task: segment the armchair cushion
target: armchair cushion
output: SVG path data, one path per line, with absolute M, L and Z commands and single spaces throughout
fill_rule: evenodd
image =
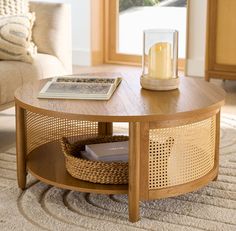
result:
M 22 62 L 14 61 L 0 61 L 0 105 L 8 103 L 14 100 L 14 94 L 15 90 L 23 84 L 28 83 L 34 81 L 43 77 L 48 77 L 62 75 L 67 74 L 63 66 L 59 60 L 54 56 L 49 55 L 45 54 L 38 54 L 34 59 L 32 64 Z

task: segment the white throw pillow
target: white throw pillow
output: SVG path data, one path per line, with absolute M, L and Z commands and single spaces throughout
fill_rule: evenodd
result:
M 0 15 L 15 15 L 24 14 L 29 12 L 29 1 L 27 0 L 0 0 Z
M 35 45 L 31 42 L 32 34 L 32 28 L 35 18 L 34 13 L 30 13 L 23 15 L 18 15 L 0 16 L 0 60 L 15 60 L 27 62 L 31 63 L 33 61 L 33 57 L 37 52 Z

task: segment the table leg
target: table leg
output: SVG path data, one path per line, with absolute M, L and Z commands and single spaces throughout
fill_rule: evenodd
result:
M 137 222 L 140 218 L 139 211 L 140 189 L 140 123 L 136 122 L 131 122 L 133 123 L 129 123 L 129 185 L 128 196 L 129 216 L 129 220 L 132 222 Z
M 16 106 L 16 147 L 17 167 L 17 172 L 18 186 L 23 190 L 25 189 L 26 185 L 26 177 L 27 173 L 26 168 L 26 147 L 25 128 L 24 109 L 17 105 Z
M 221 115 L 220 110 L 216 115 L 216 134 L 215 149 L 215 165 L 217 169 L 217 174 L 215 178 L 214 177 L 214 181 L 216 181 L 218 177 L 219 167 L 219 153 L 220 137 L 220 113 Z
M 113 123 L 111 122 L 99 122 L 98 125 L 98 134 L 101 135 L 112 135 L 113 133 Z

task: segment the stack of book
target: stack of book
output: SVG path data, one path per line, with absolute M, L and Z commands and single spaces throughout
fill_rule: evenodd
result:
M 128 141 L 124 141 L 122 142 L 115 142 L 105 143 L 86 145 L 85 147 L 85 151 L 82 151 L 81 153 L 81 157 L 85 159 L 97 161 L 111 162 L 115 161 L 128 162 Z

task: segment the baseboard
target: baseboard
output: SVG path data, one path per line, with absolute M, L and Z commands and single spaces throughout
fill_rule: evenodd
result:
M 91 64 L 91 52 L 88 50 L 76 49 L 75 51 L 75 48 L 72 52 L 72 61 L 73 65 L 86 66 L 90 66 Z
M 187 59 L 186 62 L 186 75 L 189 76 L 204 77 L 205 75 L 205 61 L 203 60 L 191 59 Z
M 0 111 L 2 111 L 10 108 L 14 106 L 15 104 L 13 100 L 12 102 L 1 105 L 0 106 Z

